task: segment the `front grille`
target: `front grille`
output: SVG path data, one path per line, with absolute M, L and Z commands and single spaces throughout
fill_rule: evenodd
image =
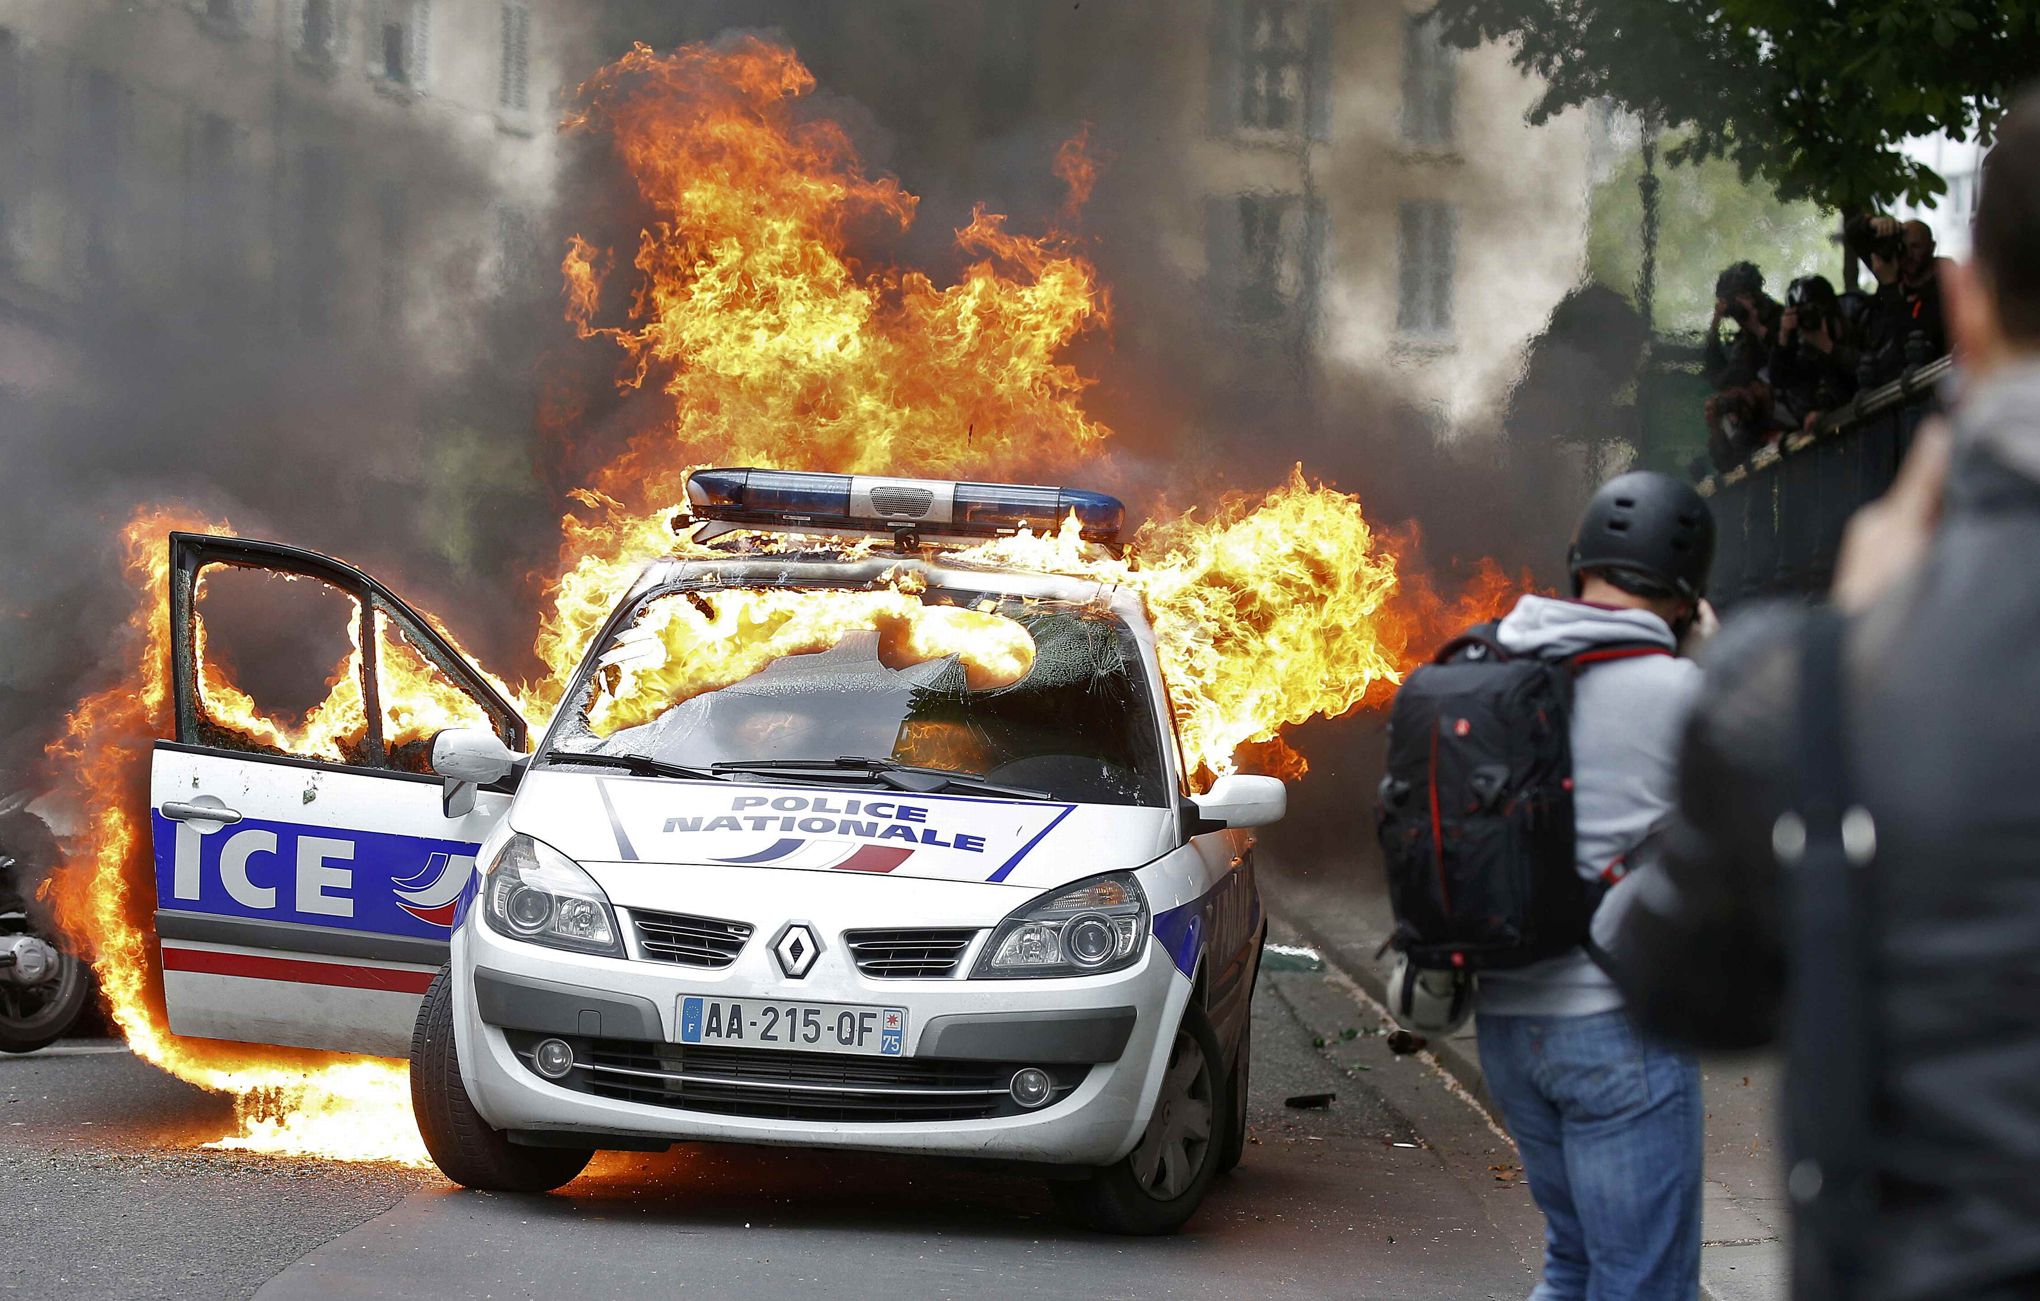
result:
M 745 923 L 688 915 L 632 910 L 631 915 L 637 933 L 640 956 L 644 959 L 707 968 L 723 968 L 732 965 L 755 928 Z
M 843 937 L 859 971 L 868 977 L 894 979 L 947 977 L 954 973 L 978 931 L 971 929 L 904 929 L 849 931 Z
M 863 1057 L 622 1040 L 569 1038 L 575 1065 L 560 1086 L 594 1096 L 689 1111 L 759 1118 L 875 1123 L 979 1120 L 1027 1113 L 1010 1098 L 1012 1074 L 1030 1063 Z M 1055 1084 L 1051 1106 L 1067 1097 L 1089 1073 L 1089 1065 L 1046 1067 Z M 540 1034 L 510 1030 L 511 1046 L 528 1068 Z

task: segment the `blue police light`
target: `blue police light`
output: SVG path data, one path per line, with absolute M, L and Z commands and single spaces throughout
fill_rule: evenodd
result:
M 741 528 L 813 532 L 878 533 L 897 537 L 981 539 L 1009 535 L 1024 527 L 1038 533 L 1055 531 L 1074 512 L 1084 540 L 1116 546 L 1126 510 L 1119 500 L 1105 494 L 1059 487 L 978 483 L 742 468 L 696 470 L 688 479 L 687 491 L 692 518 L 712 522 L 694 533 L 699 542 Z

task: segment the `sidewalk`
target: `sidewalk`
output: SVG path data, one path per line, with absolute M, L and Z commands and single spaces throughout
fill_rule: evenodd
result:
M 1768 1057 L 1707 1058 L 1702 1064 L 1707 1117 L 1701 1293 L 1712 1301 L 1776 1301 L 1788 1294 L 1788 1253 L 1782 1237 L 1787 1212 L 1777 1148 L 1777 1063 Z M 1278 859 L 1260 859 L 1262 888 L 1267 907 L 1372 996 L 1381 1000 L 1392 959 L 1374 957 L 1392 927 L 1385 885 L 1370 842 L 1363 847 L 1365 857 L 1333 867 L 1306 868 Z M 1439 1063 L 1493 1112 L 1478 1065 L 1477 1041 L 1472 1022 L 1460 1034 L 1429 1044 Z

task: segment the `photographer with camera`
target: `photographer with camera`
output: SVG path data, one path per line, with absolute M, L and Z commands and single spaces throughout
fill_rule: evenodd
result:
M 1779 423 L 1810 430 L 1821 415 L 1849 401 L 1858 387 L 1859 351 L 1845 333 L 1838 296 L 1824 276 L 1813 275 L 1799 277 L 1789 285 L 1769 374 Z
M 1705 404 L 1710 457 L 1718 470 L 1732 469 L 1781 431 L 1775 417 L 1771 387 L 1766 377 L 1777 342 L 1784 308 L 1763 292 L 1763 276 L 1753 263 L 1745 261 L 1730 265 L 1717 277 L 1715 306 L 1704 357 L 1706 378 L 1718 392 Z M 1722 319 L 1733 320 L 1739 328 L 1732 341 L 1724 342 L 1721 332 Z
M 1949 350 L 1938 274 L 1944 261 L 1935 255 L 1935 242 L 1930 228 L 1918 220 L 1901 223 L 1886 215 L 1865 215 L 1850 219 L 1843 238 L 1850 253 L 1862 260 L 1876 283 L 1864 340 L 1864 353 L 1870 360 L 1870 379 L 1879 383 L 1891 380 L 1907 367 L 1944 355 Z
M 1775 342 L 1783 307 L 1764 293 L 1764 276 L 1754 264 L 1742 260 L 1723 270 L 1717 279 L 1715 304 L 1706 346 L 1705 365 L 1708 381 L 1719 391 L 1756 379 L 1766 365 Z M 1740 328 L 1732 341 L 1724 342 L 1720 329 L 1723 319 L 1731 320 Z

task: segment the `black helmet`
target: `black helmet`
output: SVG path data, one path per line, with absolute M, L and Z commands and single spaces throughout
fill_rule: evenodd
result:
M 1657 471 L 1630 471 L 1607 482 L 1596 491 L 1584 512 L 1568 554 L 1568 567 L 1576 596 L 1587 572 L 1605 573 L 1615 584 L 1640 595 L 1671 596 L 1698 601 L 1704 592 L 1715 546 L 1715 526 L 1707 503 L 1690 484 Z
M 1835 315 L 1838 309 L 1836 293 L 1828 280 L 1819 274 L 1797 277 L 1789 284 L 1786 300 L 1786 306 L 1797 309 L 1813 306 L 1826 315 Z

